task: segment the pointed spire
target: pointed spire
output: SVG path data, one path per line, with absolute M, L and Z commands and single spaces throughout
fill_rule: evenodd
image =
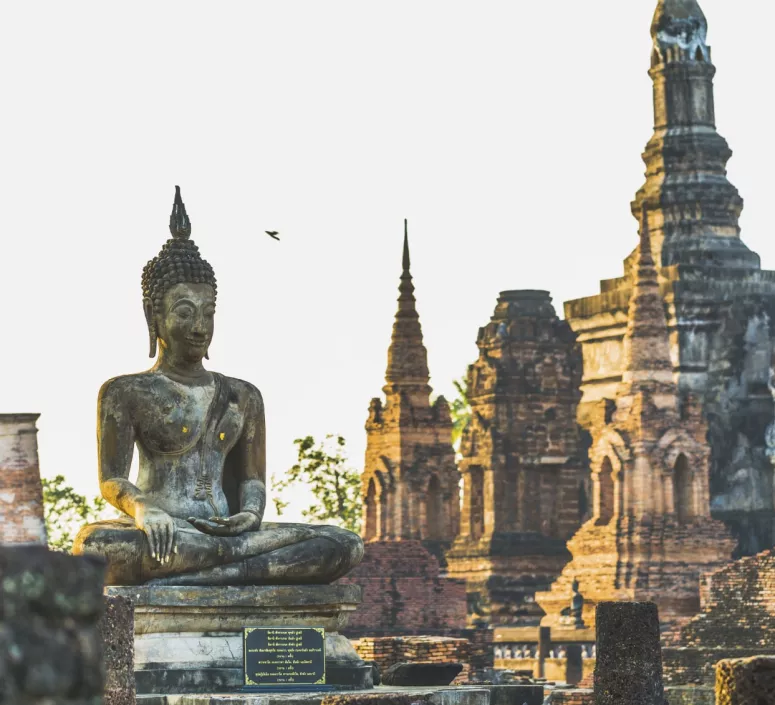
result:
M 404 235 L 403 254 L 402 265 L 404 273 L 409 273 L 410 267 L 410 257 L 408 239 L 408 223 L 407 219 L 404 219 Z
M 641 217 L 640 240 L 633 272 L 634 278 L 628 313 L 628 322 L 624 340 L 624 366 L 622 382 L 625 391 L 632 391 L 637 387 L 654 382 L 665 384 L 673 384 L 668 327 L 663 298 L 660 291 L 658 273 L 653 259 L 647 209 L 644 204 Z
M 428 386 L 429 376 L 427 361 L 427 351 L 424 346 L 421 327 L 417 310 L 411 273 L 408 237 L 408 225 L 405 221 L 402 261 L 402 273 L 400 278 L 398 307 L 393 328 L 392 340 L 388 353 L 388 365 L 386 375 L 387 385 L 411 386 Z
M 191 231 L 191 223 L 187 215 L 185 207 L 181 195 L 180 186 L 175 185 L 176 193 L 170 218 L 169 228 L 173 238 L 186 240 L 190 237 Z

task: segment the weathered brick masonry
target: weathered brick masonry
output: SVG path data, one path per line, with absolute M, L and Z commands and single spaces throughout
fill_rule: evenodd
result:
M 775 272 L 761 270 L 760 258 L 741 241 L 739 219 L 744 202 L 727 177 L 726 165 L 732 153 L 723 137 L 716 132 L 713 79 L 716 72 L 706 40 L 709 25 L 696 0 L 660 0 L 652 24 L 651 78 L 653 82 L 654 131 L 644 153 L 647 179 L 631 204 L 634 217 L 641 221 L 644 208 L 651 233 L 652 254 L 658 271 L 658 284 L 667 317 L 670 367 L 682 401 L 693 395 L 708 425 L 710 493 L 714 516 L 724 519 L 736 533 L 741 554 L 755 553 L 772 545 L 772 471 L 765 455 L 764 432 L 774 413 L 767 387 L 775 328 Z M 601 402 L 614 399 L 625 369 L 624 343 L 637 253 L 637 249 L 625 259 L 623 276 L 602 281 L 599 294 L 565 303 L 565 314 L 583 349 L 584 367 L 579 419 L 586 428 L 594 427 Z
M 0 544 L 46 544 L 46 537 L 38 456 L 36 422 L 39 414 L 2 414 L 0 418 Z
M 451 437 L 452 427 L 449 405 L 442 396 L 431 403 L 430 378 L 410 269 L 408 236 L 405 232 L 399 303 L 389 349 L 383 400 L 379 398 L 372 399 L 366 424 L 367 444 L 362 482 L 363 512 L 362 535 L 366 541 L 421 540 L 443 563 L 444 553 L 454 537 L 459 521 L 459 475 L 456 467 Z
M 364 638 L 353 642 L 358 655 L 365 661 L 374 661 L 383 672 L 394 664 L 407 662 L 438 663 L 461 663 L 464 667 L 455 682 L 466 683 L 470 681 L 472 645 L 467 639 L 428 636 L 408 637 L 386 637 Z
M 715 677 L 713 667 L 717 661 L 727 658 L 745 658 L 760 655 L 775 655 L 772 635 L 775 631 L 775 551 L 769 550 L 758 555 L 741 559 L 711 574 L 703 576 L 702 611 L 690 620 L 670 640 L 681 644 L 682 648 L 669 647 L 662 649 L 666 682 L 673 685 L 696 684 L 713 685 Z
M 473 415 L 462 437 L 460 471 L 463 478 L 463 501 L 459 534 L 447 556 L 450 577 L 466 579 L 473 618 L 486 619 L 493 624 L 537 624 L 542 614 L 533 601 L 535 590 L 546 590 L 570 557 L 564 544 L 589 512 L 589 490 L 585 443 L 576 419 L 581 373 L 581 355 L 568 325 L 558 319 L 547 291 L 509 291 L 501 293 L 490 322 L 478 332 L 479 359 L 468 368 L 467 387 Z
M 438 560 L 418 541 L 379 541 L 366 543 L 364 561 L 339 582 L 359 584 L 363 589 L 363 604 L 351 616 L 345 632 L 348 636 L 370 636 L 396 634 L 448 634 L 452 631 L 464 629 L 466 624 L 466 590 L 464 582 L 441 577 Z
M 601 402 L 591 422 L 592 445 L 590 451 L 593 491 L 593 516 L 567 544 L 573 558 L 549 592 L 536 594 L 536 600 L 545 611 L 543 626 L 558 626 L 562 610 L 570 599 L 572 581 L 578 579 L 585 597 L 584 621 L 594 626 L 596 604 L 608 600 L 656 601 L 663 624 L 693 614 L 700 608 L 699 581 L 700 573 L 722 566 L 730 557 L 735 544 L 724 525 L 710 517 L 708 481 L 710 451 L 705 441 L 708 429 L 699 406 L 692 396 L 681 397 L 674 379 L 670 356 L 668 327 L 653 257 L 647 210 L 644 206 L 640 245 L 633 266 L 633 281 L 623 348 L 623 371 L 613 403 Z

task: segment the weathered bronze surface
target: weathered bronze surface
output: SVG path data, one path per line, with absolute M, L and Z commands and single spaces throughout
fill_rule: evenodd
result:
M 159 355 L 150 371 L 110 379 L 100 390 L 98 404 L 98 444 L 100 488 L 105 499 L 122 512 L 125 518 L 88 525 L 78 534 L 74 552 L 104 556 L 109 562 L 107 585 L 158 584 L 187 585 L 295 584 L 332 582 L 362 560 L 363 544 L 356 534 L 336 527 L 262 523 L 266 503 L 265 430 L 264 407 L 260 391 L 250 383 L 205 370 L 203 363 L 213 336 L 217 285 L 213 271 L 190 239 L 191 225 L 178 189 L 170 221 L 171 238 L 143 272 L 143 304 L 149 332 L 150 356 Z M 134 445 L 141 458 L 137 485 L 128 480 Z

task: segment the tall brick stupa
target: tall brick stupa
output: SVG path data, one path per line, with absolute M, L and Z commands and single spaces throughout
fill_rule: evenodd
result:
M 451 440 L 452 426 L 449 405 L 442 396 L 432 402 L 429 371 L 410 270 L 408 234 L 405 224 L 400 292 L 390 347 L 384 388 L 385 400 L 372 398 L 366 423 L 367 445 L 362 484 L 363 510 L 363 536 L 365 540 L 420 540 L 435 554 L 441 556 L 456 534 L 459 521 L 459 478 Z
M 582 364 L 580 352 L 570 327 L 557 316 L 547 291 L 503 291 L 489 323 L 478 331 L 479 358 L 469 368 L 466 385 L 473 415 L 462 436 L 460 471 L 463 477 L 463 504 L 459 534 L 447 556 L 450 576 L 466 580 L 472 620 L 483 619 L 493 624 L 536 625 L 542 616 L 533 599 L 536 590 L 546 590 L 570 558 L 565 544 L 589 513 L 589 494 L 586 443 L 576 420 Z
M 407 227 L 405 222 L 400 292 L 389 351 L 383 398 L 371 399 L 366 425 L 367 444 L 362 482 L 363 515 L 361 532 L 365 542 L 364 561 L 341 581 L 359 584 L 363 589 L 363 606 L 352 615 L 346 631 L 347 636 L 364 636 L 420 634 L 446 634 L 466 627 L 466 590 L 464 582 L 444 576 L 445 553 L 456 533 L 459 521 L 459 478 L 452 443 L 452 425 L 449 406 L 442 396 L 432 401 L 428 364 L 412 281 Z
M 775 333 L 775 272 L 761 270 L 759 257 L 742 242 L 738 222 L 744 202 L 727 177 L 726 165 L 732 153 L 725 139 L 716 131 L 713 80 L 716 72 L 706 40 L 708 24 L 697 0 L 659 0 L 651 28 L 652 44 L 650 76 L 653 83 L 654 131 L 643 155 L 647 176 L 630 207 L 639 221 L 645 208 L 659 289 L 666 311 L 669 364 L 681 405 L 690 395 L 708 425 L 710 505 L 714 516 L 725 521 L 737 538 L 736 556 L 766 550 L 773 542 L 773 472 L 765 453 L 764 433 L 773 416 L 773 404 L 767 386 Z M 600 423 L 600 402 L 617 398 L 627 359 L 624 348 L 638 249 L 625 259 L 623 277 L 602 281 L 599 294 L 565 303 L 565 314 L 583 349 L 584 365 L 579 420 L 588 430 Z
M 634 276 L 623 345 L 623 368 L 614 403 L 604 400 L 597 405 L 590 455 L 593 484 L 593 517 L 567 543 L 573 559 L 549 592 L 536 594 L 536 600 L 546 613 L 541 625 L 556 627 L 561 624 L 561 613 L 570 601 L 573 580 L 578 580 L 585 599 L 583 617 L 588 626 L 594 626 L 596 605 L 603 600 L 656 601 L 663 623 L 690 616 L 699 610 L 700 574 L 722 567 L 729 560 L 735 543 L 724 524 L 710 517 L 708 473 L 711 453 L 706 441 L 707 429 L 701 406 L 692 394 L 679 395 L 671 361 L 668 326 L 649 234 L 648 211 L 644 205 L 640 242 L 633 265 Z

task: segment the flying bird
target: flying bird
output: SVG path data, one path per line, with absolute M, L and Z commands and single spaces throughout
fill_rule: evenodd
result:
M 279 241 L 280 239 L 281 238 L 277 237 L 278 233 L 277 231 L 265 231 L 267 235 L 268 235 L 274 239 Z

